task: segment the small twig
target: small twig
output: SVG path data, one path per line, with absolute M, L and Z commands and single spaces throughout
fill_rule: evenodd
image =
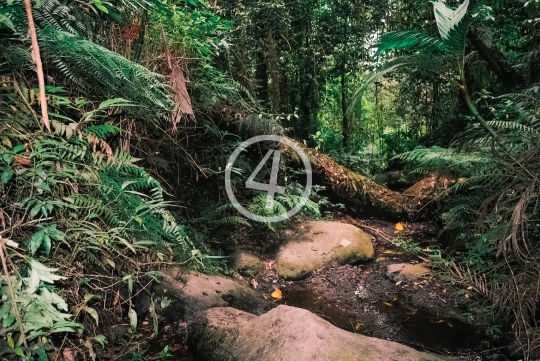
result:
M 0 257 L 2 262 L 2 266 L 4 271 L 6 280 L 10 294 L 10 300 L 12 304 L 13 310 L 18 323 L 21 336 L 20 336 L 25 348 L 28 348 L 28 344 L 26 338 L 22 321 L 17 305 L 14 292 L 6 262 L 7 250 L 5 246 L 5 239 L 0 238 Z

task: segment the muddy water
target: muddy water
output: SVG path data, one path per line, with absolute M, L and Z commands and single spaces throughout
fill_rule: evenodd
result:
M 365 335 L 395 341 L 422 350 L 454 355 L 465 354 L 470 354 L 475 347 L 475 330 L 469 325 L 457 319 L 439 317 L 426 309 L 416 308 L 409 304 L 401 294 L 389 295 L 386 300 L 375 301 L 361 298 L 361 293 L 356 295 L 355 311 L 352 316 L 350 311 L 351 304 L 345 305 L 327 298 L 311 287 L 297 284 L 292 284 L 282 289 L 283 299 L 279 303 L 310 310 L 338 327 L 348 331 Z

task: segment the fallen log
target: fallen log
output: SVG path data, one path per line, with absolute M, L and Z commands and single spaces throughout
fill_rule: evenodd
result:
M 403 193 L 393 191 L 360 174 L 340 165 L 330 157 L 295 140 L 288 138 L 304 151 L 311 163 L 314 178 L 333 190 L 340 199 L 344 203 L 365 216 L 375 216 L 398 221 L 419 217 L 419 211 L 439 193 L 447 189 L 453 182 L 445 177 L 434 175 L 422 179 Z M 302 164 L 299 156 L 292 148 L 284 146 L 282 152 L 289 161 L 297 165 Z

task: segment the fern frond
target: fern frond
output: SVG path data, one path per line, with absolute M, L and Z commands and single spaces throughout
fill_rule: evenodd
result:
M 501 129 L 515 130 L 519 131 L 526 132 L 538 135 L 540 132 L 539 130 L 533 127 L 513 121 L 503 121 L 498 120 L 494 121 L 487 121 L 486 123 L 491 126 Z

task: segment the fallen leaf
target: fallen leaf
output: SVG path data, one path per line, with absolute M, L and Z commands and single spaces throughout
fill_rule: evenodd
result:
M 399 286 L 402 282 L 403 281 L 400 281 L 396 282 L 395 286 Z
M 62 351 L 62 355 L 64 359 L 64 361 L 75 361 L 75 359 L 73 353 L 70 348 L 66 348 Z
M 394 302 L 398 300 L 397 296 L 396 298 L 395 296 L 392 300 L 392 302 Z
M 452 323 L 448 322 L 447 324 L 449 327 L 453 327 Z
M 338 309 L 342 312 L 345 312 L 346 310 L 346 308 L 342 308 L 344 307 Z
M 395 227 L 396 231 L 403 231 L 404 229 L 404 224 L 401 222 L 397 222 L 399 223 L 396 223 Z
M 444 319 L 443 321 L 442 319 L 437 322 L 439 323 L 444 323 Z
M 354 327 L 357 332 L 364 324 L 359 322 L 357 322 Z
M 467 292 L 464 296 L 465 298 L 469 298 L 469 294 Z
M 280 289 L 276 289 L 271 293 L 271 297 L 277 300 L 282 299 L 283 295 L 282 297 L 282 291 L 281 293 Z
M 385 303 L 385 305 L 390 307 L 393 305 L 389 302 L 383 302 L 384 305 Z
M 258 282 L 254 279 L 252 279 L 251 282 L 251 284 L 255 290 L 258 286 Z
M 116 294 L 113 302 L 113 306 L 116 306 L 119 302 L 120 298 L 120 294 L 119 289 Z

